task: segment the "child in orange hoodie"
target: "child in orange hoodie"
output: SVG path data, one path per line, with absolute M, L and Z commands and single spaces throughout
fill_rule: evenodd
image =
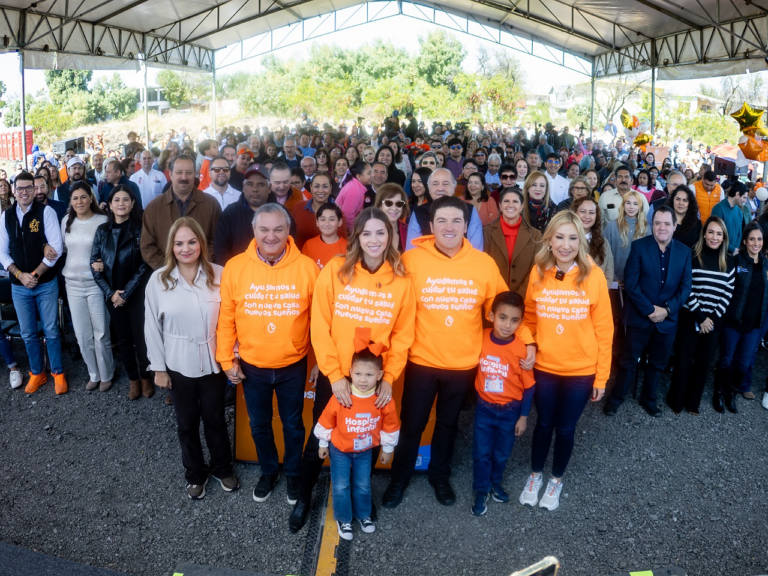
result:
M 319 458 L 324 459 L 330 455 L 334 514 L 339 535 L 346 540 L 353 540 L 352 525 L 353 517 L 357 519 L 364 533 L 374 533 L 375 525 L 371 518 L 372 503 L 370 478 L 373 456 L 376 448 L 381 444 L 382 450 L 380 459 L 383 465 L 389 463 L 398 440 L 400 424 L 394 402 L 390 402 L 380 409 L 376 407 L 376 392 L 384 374 L 382 353 L 387 347 L 370 341 L 371 328 L 359 328 L 355 334 L 355 349 L 350 370 L 352 407 L 344 408 L 335 397 L 331 398 L 314 429 L 314 434 L 319 440 Z
M 514 445 L 516 436 L 521 436 L 525 431 L 534 393 L 534 378 L 531 370 L 523 370 L 519 363 L 527 357 L 526 345 L 515 334 L 522 322 L 525 307 L 523 299 L 517 292 L 502 292 L 495 297 L 489 318 L 494 328 L 484 330 L 482 349 L 475 383 L 477 402 L 475 413 L 473 443 L 473 489 L 475 497 L 472 511 L 474 515 L 479 516 L 486 514 L 489 492 L 495 502 L 508 503 L 510 499 L 502 484 L 505 467 Z

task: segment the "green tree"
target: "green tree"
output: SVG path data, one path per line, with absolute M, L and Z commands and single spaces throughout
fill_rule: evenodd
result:
M 112 119 L 124 119 L 131 116 L 136 112 L 138 100 L 136 90 L 126 86 L 119 74 L 115 73 L 111 79 L 100 78 L 95 84 L 91 93 L 85 105 L 88 113 L 87 123 L 97 122 Z
M 86 70 L 46 70 L 44 74 L 49 95 L 51 102 L 57 105 L 62 105 L 72 94 L 88 91 L 88 84 L 92 78 L 92 71 Z
M 21 124 L 21 103 L 20 99 L 14 99 L 9 102 L 3 116 L 5 127 L 19 127 Z M 25 99 L 25 110 L 26 114 L 29 114 L 30 109 L 35 100 L 34 96 L 28 95 Z
M 157 83 L 164 90 L 163 94 L 164 98 L 168 101 L 171 107 L 177 109 L 191 102 L 193 95 L 191 87 L 187 79 L 180 73 L 166 69 L 159 72 L 157 76 Z
M 419 55 L 416 61 L 417 72 L 426 79 L 427 83 L 431 86 L 451 85 L 454 79 L 461 71 L 461 65 L 466 55 L 466 51 L 461 42 L 441 29 L 430 33 L 426 38 L 419 37 Z

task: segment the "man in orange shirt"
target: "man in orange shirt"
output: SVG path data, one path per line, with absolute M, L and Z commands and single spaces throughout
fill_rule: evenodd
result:
M 282 424 L 285 449 L 284 470 L 287 480 L 287 500 L 293 506 L 299 496 L 299 474 L 305 435 L 303 420 L 304 390 L 307 377 L 307 353 L 310 345 L 309 328 L 309 313 L 318 270 L 314 262 L 300 252 L 290 236 L 290 216 L 282 206 L 268 203 L 255 210 L 253 220 L 254 239 L 245 252 L 230 259 L 224 269 L 221 281 L 221 305 L 217 329 L 217 348 L 216 357 L 232 384 L 242 383 L 253 437 L 261 470 L 261 476 L 253 492 L 255 502 L 263 502 L 268 499 L 279 479 L 279 461 L 272 428 L 273 416 L 273 398 L 275 394 Z M 238 356 L 234 353 L 238 343 Z
M 270 179 L 271 191 L 274 195 L 278 203 L 284 206 L 289 213 L 293 210 L 294 206 L 300 202 L 304 201 L 304 197 L 302 193 L 291 186 L 291 170 L 287 165 L 282 162 L 276 162 L 270 170 Z
M 450 467 L 461 408 L 468 391 L 473 388 L 482 345 L 484 313 L 490 312 L 494 297 L 508 289 L 491 256 L 477 250 L 464 238 L 467 228 L 465 201 L 449 194 L 433 201 L 430 210 L 430 222 L 434 234 L 414 239 L 415 248 L 404 253 L 401 258 L 413 282 L 417 301 L 415 339 L 408 352 L 401 412 L 401 439 L 396 449 L 392 467 L 392 479 L 383 497 L 383 505 L 389 509 L 398 506 L 414 471 L 419 452 L 420 439 L 429 419 L 433 404 L 437 399 L 434 431 L 429 456 L 428 474 L 438 502 L 447 506 L 455 504 L 455 494 L 449 483 Z M 531 370 L 535 360 L 534 346 L 528 346 L 524 369 Z M 520 334 L 522 342 L 528 345 L 534 343 L 530 331 L 525 327 Z
M 699 209 L 701 222 L 704 223 L 710 217 L 712 210 L 722 199 L 722 188 L 717 182 L 717 178 L 713 171 L 706 171 L 703 175 L 701 180 L 697 181 L 694 185 L 694 192 Z

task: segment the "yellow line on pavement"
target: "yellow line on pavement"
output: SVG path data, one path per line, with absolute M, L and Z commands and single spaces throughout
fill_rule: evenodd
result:
M 340 539 L 334 518 L 332 498 L 332 484 L 328 490 L 327 502 L 325 520 L 321 540 L 319 555 L 317 565 L 316 576 L 334 576 L 337 564 L 336 552 Z

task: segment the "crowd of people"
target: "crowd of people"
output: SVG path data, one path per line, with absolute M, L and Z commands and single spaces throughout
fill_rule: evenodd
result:
M 663 161 L 619 141 L 586 140 L 549 126 L 536 132 L 436 125 L 428 132 L 408 113 L 402 124 L 396 114 L 372 133 L 307 125 L 267 133 L 226 127 L 216 138 L 168 138 L 162 150 L 142 144 L 132 133 L 121 158 L 93 154 L 90 166 L 72 149 L 57 164 L 41 155 L 34 173 L 21 170 L 0 184 L 0 262 L 6 272 L 29 363 L 25 392 L 31 395 L 47 383 L 46 362 L 59 395 L 69 390 L 63 365 L 58 301 L 61 297 L 89 375 L 85 390 L 108 392 L 115 377 L 116 354 L 128 378 L 128 399 L 135 401 L 163 388 L 175 411 L 188 497 L 201 500 L 212 477 L 228 492 L 239 489 L 224 412 L 236 384 L 242 386 L 262 475 L 251 495 L 257 503 L 269 499 L 284 474 L 291 531 L 301 530 L 323 462 L 330 457 L 335 518 L 341 538 L 352 540 L 354 519 L 365 533 L 374 532 L 377 515 L 369 482 L 376 461 L 391 465 L 391 479 L 381 502 L 386 509 L 399 506 L 414 473 L 422 436 L 435 403 L 435 418 L 427 477 L 441 505 L 456 503 L 450 472 L 460 411 L 474 403 L 472 513 L 485 515 L 488 501 L 510 502 L 503 475 L 516 438 L 526 432 L 529 413 L 535 407 L 530 468 L 519 503 L 556 510 L 581 415 L 589 402 L 602 402 L 607 417 L 618 413 L 639 370 L 644 373 L 639 405 L 652 417 L 662 416 L 659 376 L 671 368 L 671 385 L 663 401 L 672 412 L 699 415 L 707 375 L 715 362 L 712 405 L 717 412 L 738 412 L 737 398 L 752 399 L 752 368 L 768 324 L 768 263 L 763 250 L 767 219 L 750 183 L 719 177 L 703 161 L 695 174 L 672 156 Z M 9 367 L 12 388 L 25 382 L 6 338 L 0 338 L 0 350 Z M 307 439 L 302 417 L 307 377 L 314 385 L 313 427 Z M 281 468 L 272 427 L 275 395 L 285 449 Z M 402 401 L 395 407 L 392 387 L 403 376 Z M 201 420 L 210 457 L 206 462 L 199 430 Z M 614 384 L 605 394 L 613 363 L 619 365 Z M 546 485 L 544 474 L 549 451 L 554 455 Z M 311 346 L 318 362 L 307 364 Z

